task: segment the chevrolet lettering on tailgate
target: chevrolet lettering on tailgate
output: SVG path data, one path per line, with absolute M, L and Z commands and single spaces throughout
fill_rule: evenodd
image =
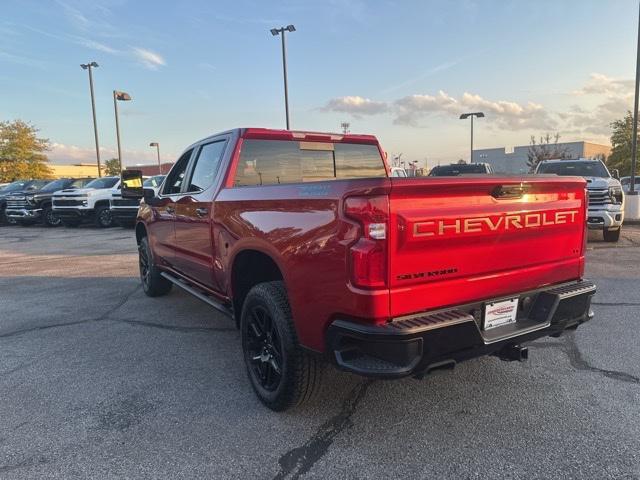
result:
M 450 236 L 480 233 L 495 233 L 504 231 L 546 227 L 555 225 L 575 223 L 579 214 L 579 210 L 565 210 L 561 211 L 552 211 L 528 213 L 514 213 L 465 218 L 452 218 L 421 221 L 414 223 L 413 233 L 414 237 L 443 236 Z

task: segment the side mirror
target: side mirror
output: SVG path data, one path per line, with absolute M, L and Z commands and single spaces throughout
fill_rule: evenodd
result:
M 131 198 L 140 199 L 144 197 L 144 192 L 142 176 L 142 172 L 139 170 L 123 170 L 121 173 L 121 192 L 122 198 Z
M 613 169 L 612 172 L 613 179 L 614 178 L 618 180 L 620 179 L 619 171 L 618 169 Z

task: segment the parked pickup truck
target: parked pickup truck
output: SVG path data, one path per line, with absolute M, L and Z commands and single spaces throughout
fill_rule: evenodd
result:
M 6 217 L 18 223 L 25 225 L 41 222 L 46 226 L 52 227 L 60 225 L 61 221 L 52 208 L 52 198 L 55 192 L 64 189 L 76 189 L 81 188 L 93 180 L 92 178 L 63 178 L 46 183 L 41 189 L 34 192 L 23 192 L 12 194 L 7 197 Z
M 52 201 L 54 213 L 60 218 L 64 226 L 71 227 L 76 227 L 82 223 L 90 222 L 101 228 L 111 227 L 113 223 L 110 208 L 110 201 L 113 195 L 119 191 L 121 178 L 112 176 L 97 178 L 80 189 L 70 188 L 54 193 Z
M 144 292 L 151 297 L 166 295 L 174 284 L 233 318 L 241 332 L 243 354 L 250 382 L 259 399 L 271 409 L 282 410 L 306 400 L 319 387 L 324 358 L 344 370 L 367 376 L 391 378 L 425 374 L 474 357 L 493 355 L 506 360 L 523 360 L 528 356 L 524 342 L 574 329 L 594 316 L 589 305 L 596 286 L 583 278 L 586 231 L 585 180 L 579 177 L 466 175 L 454 177 L 391 178 L 380 146 L 374 135 L 332 134 L 250 128 L 227 131 L 194 143 L 179 157 L 158 194 L 143 188 L 140 172 L 123 172 L 123 197 L 143 197 L 135 230 L 138 245 L 140 274 Z
M 576 160 L 544 160 L 537 164 L 536 174 L 553 174 L 567 176 L 580 176 L 585 178 L 589 195 L 588 214 L 587 222 L 589 229 L 602 230 L 604 242 L 615 242 L 619 240 L 624 217 L 624 194 L 617 170 L 610 173 L 602 161 L 595 159 L 580 159 Z
M 124 227 L 131 227 L 135 225 L 140 199 L 134 198 L 122 198 L 120 191 L 113 193 L 110 202 L 110 210 L 113 221 Z M 166 175 L 156 175 L 148 178 L 143 178 L 143 187 L 152 189 L 157 193 Z

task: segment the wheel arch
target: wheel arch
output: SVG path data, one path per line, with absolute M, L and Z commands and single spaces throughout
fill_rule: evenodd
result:
M 261 250 L 253 248 L 246 248 L 236 253 L 231 264 L 230 286 L 235 320 L 238 327 L 239 325 L 242 308 L 245 299 L 251 288 L 260 283 L 272 281 L 282 281 L 286 290 L 287 286 L 282 269 L 273 256 Z

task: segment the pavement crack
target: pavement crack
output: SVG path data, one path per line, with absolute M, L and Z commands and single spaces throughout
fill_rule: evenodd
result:
M 77 321 L 56 323 L 55 324 L 41 325 L 0 334 L 0 338 L 6 338 L 23 335 L 29 333 L 63 327 L 78 325 L 92 322 L 96 322 L 107 319 L 109 316 L 120 308 L 140 289 L 140 285 L 137 285 L 134 289 L 125 295 L 121 301 L 96 318 L 91 318 Z
M 553 343 L 543 342 L 534 342 L 529 345 L 535 348 L 558 348 L 566 354 L 572 367 L 580 371 L 587 371 L 599 374 L 618 381 L 635 384 L 640 384 L 640 378 L 625 372 L 614 370 L 603 369 L 592 365 L 584 358 L 577 344 L 573 333 L 567 333 L 564 337 L 564 342 Z
M 274 480 L 289 478 L 296 479 L 308 472 L 316 462 L 324 456 L 335 439 L 339 434 L 353 425 L 351 419 L 367 390 L 374 380 L 367 380 L 354 387 L 345 399 L 339 412 L 320 426 L 314 435 L 301 446 L 291 449 L 279 458 L 280 471 L 275 475 Z

